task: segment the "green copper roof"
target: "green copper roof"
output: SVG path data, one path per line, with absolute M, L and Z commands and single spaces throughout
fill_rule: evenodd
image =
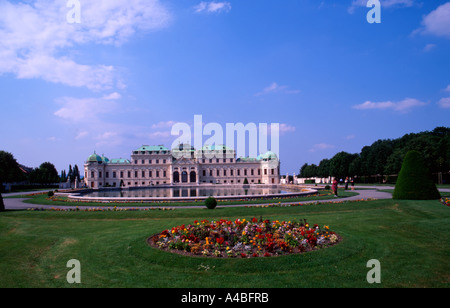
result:
M 232 151 L 234 150 L 224 145 L 206 145 L 202 147 L 202 151 Z
M 132 163 L 127 159 L 124 159 L 120 158 L 121 159 L 112 159 L 108 162 L 111 164 L 128 164 Z
M 94 151 L 94 154 L 90 155 L 87 160 L 87 162 L 103 162 L 102 157 L 101 157 L 97 154 Z
M 261 154 L 261 159 L 266 160 L 274 160 L 278 159 L 277 155 L 273 152 L 269 151 L 268 152 L 262 155 Z
M 162 145 L 155 146 L 145 145 L 144 145 L 139 148 L 140 149 L 134 150 L 137 151 L 169 151 L 169 149 Z

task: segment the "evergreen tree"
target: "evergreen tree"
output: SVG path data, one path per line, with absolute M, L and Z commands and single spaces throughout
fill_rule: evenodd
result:
M 406 155 L 403 162 L 401 170 L 399 174 L 393 195 L 393 199 L 408 200 L 432 200 L 440 198 L 440 194 L 431 178 L 429 169 L 426 166 L 421 154 L 417 151 L 409 151 Z

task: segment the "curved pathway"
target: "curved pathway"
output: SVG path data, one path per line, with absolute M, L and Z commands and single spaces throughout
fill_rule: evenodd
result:
M 217 207 L 243 207 L 260 206 L 272 204 L 286 205 L 295 204 L 307 204 L 320 202 L 343 201 L 348 201 L 372 199 L 392 199 L 392 194 L 378 191 L 374 188 L 372 191 L 372 187 L 364 187 L 365 189 L 361 190 L 355 189 L 354 192 L 358 193 L 358 195 L 344 198 L 333 198 L 325 200 L 298 201 L 294 202 L 281 202 L 253 204 L 243 204 L 220 206 Z M 50 208 L 67 209 L 72 209 L 77 207 L 81 210 L 96 208 L 99 206 L 87 206 L 75 205 L 59 206 L 45 205 L 31 204 L 23 202 L 27 198 L 4 198 L 5 208 L 8 210 L 24 210 L 33 208 L 52 209 Z M 182 206 L 176 207 L 164 206 L 160 206 L 138 207 L 143 210 L 148 209 L 177 208 L 181 209 L 194 208 L 205 208 L 202 204 L 201 206 Z M 129 209 L 133 206 L 120 207 L 118 205 L 117 209 L 125 208 Z M 104 206 L 103 209 L 112 209 L 115 207 L 108 206 Z

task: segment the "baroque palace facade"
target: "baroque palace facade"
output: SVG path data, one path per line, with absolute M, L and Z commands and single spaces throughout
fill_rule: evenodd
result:
M 145 145 L 132 152 L 131 159 L 109 159 L 103 155 L 101 156 L 95 153 L 89 156 L 84 166 L 84 180 L 87 187 L 95 189 L 106 187 L 144 187 L 162 185 L 189 185 L 212 184 L 272 184 L 276 185 L 280 183 L 280 165 L 277 155 L 270 151 L 255 158 L 237 158 L 234 150 L 222 145 L 218 146 L 204 146 L 200 151 L 187 144 L 181 144 L 176 148 L 170 150 L 162 145 L 156 146 Z

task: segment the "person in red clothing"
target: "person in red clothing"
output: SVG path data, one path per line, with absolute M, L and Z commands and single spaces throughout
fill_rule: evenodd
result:
M 336 179 L 336 177 L 333 181 L 332 185 L 332 189 L 334 193 L 335 197 L 338 197 L 338 183 Z

